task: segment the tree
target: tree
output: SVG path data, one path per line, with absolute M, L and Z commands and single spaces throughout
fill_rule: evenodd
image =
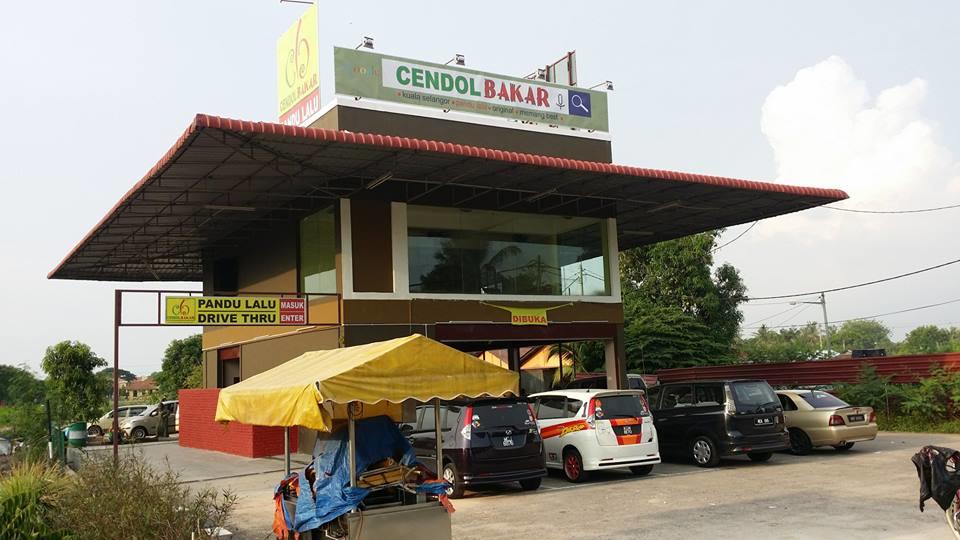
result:
M 753 336 L 738 343 L 738 348 L 741 359 L 753 363 L 783 362 L 818 359 L 827 355 L 823 349 L 822 338 L 817 323 L 810 322 L 804 326 L 792 328 L 786 328 L 774 331 L 762 325 Z
M 27 403 L 35 404 L 45 396 L 45 387 L 43 381 L 37 379 L 27 366 L 23 365 L 19 367 L 7 365 L 0 365 L 0 404 L 13 405 Z
M 130 382 L 139 378 L 135 374 L 127 370 L 123 369 L 118 369 L 118 378 L 125 381 Z M 109 367 L 99 371 L 97 374 L 105 377 L 110 380 L 112 386 L 112 382 L 113 368 Z
M 746 300 L 746 289 L 737 269 L 729 264 L 720 265 L 712 272 L 713 254 L 720 231 L 713 231 L 631 249 L 620 254 L 620 269 L 624 294 L 625 327 L 628 367 L 650 371 L 654 369 L 728 361 L 733 358 L 733 347 L 743 318 L 738 306 Z
M 888 348 L 892 346 L 890 338 L 890 330 L 880 322 L 871 320 L 845 321 L 839 329 L 834 329 L 831 338 L 832 345 L 835 350 L 844 351 L 858 349 Z
M 64 341 L 47 348 L 46 353 L 41 363 L 42 368 L 48 376 L 47 382 L 53 415 L 59 422 L 90 420 L 99 416 L 104 405 L 106 392 L 102 380 L 94 374 L 94 369 L 106 365 L 106 361 L 95 354 L 88 345 L 74 341 Z
M 913 329 L 898 346 L 897 351 L 900 354 L 925 354 L 943 352 L 948 352 L 954 349 L 953 333 L 951 329 L 941 328 L 934 325 L 925 325 Z
M 201 365 L 201 335 L 197 334 L 183 339 L 172 340 L 165 351 L 161 371 L 155 377 L 161 395 L 167 398 L 175 398 L 178 390 L 187 387 L 187 380 L 197 367 Z

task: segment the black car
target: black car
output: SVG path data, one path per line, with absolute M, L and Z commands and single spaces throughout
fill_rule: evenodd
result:
M 668 383 L 649 390 L 649 398 L 659 439 L 661 452 L 687 456 L 701 467 L 717 466 L 721 457 L 746 454 L 752 461 L 767 461 L 774 452 L 788 449 L 790 445 L 780 402 L 772 388 L 764 380 L 716 380 Z
M 492 399 L 470 402 L 454 402 L 440 404 L 443 445 L 443 465 L 442 478 L 453 486 L 447 494 L 455 499 L 462 496 L 465 488 L 473 485 L 518 481 L 524 490 L 537 490 L 546 471 L 542 442 L 532 410 L 528 403 L 514 399 Z M 435 421 L 434 405 L 430 404 L 417 407 L 417 422 L 401 425 L 401 430 L 409 439 L 419 459 L 432 470 L 436 462 Z

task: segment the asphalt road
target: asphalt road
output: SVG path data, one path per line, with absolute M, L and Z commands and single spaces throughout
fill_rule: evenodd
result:
M 622 470 L 596 474 L 588 483 L 573 485 L 552 473 L 537 492 L 521 492 L 518 486 L 498 486 L 471 493 L 453 503 L 458 511 L 452 516 L 454 537 L 461 540 L 498 538 L 575 539 L 655 538 L 822 539 L 896 539 L 953 540 L 935 503 L 924 513 L 918 512 L 918 481 L 909 456 L 927 443 L 960 448 L 960 435 L 881 433 L 876 441 L 858 444 L 846 454 L 825 448 L 805 457 L 778 454 L 768 463 L 753 463 L 745 458 L 727 459 L 716 469 L 701 469 L 681 462 L 658 465 L 649 477 L 637 478 Z M 280 460 L 247 460 L 221 454 L 182 449 L 172 444 L 142 448 L 148 457 L 163 458 L 182 472 L 189 485 L 231 489 L 240 496 L 233 523 L 239 538 L 269 538 L 272 515 L 272 488 L 282 474 Z

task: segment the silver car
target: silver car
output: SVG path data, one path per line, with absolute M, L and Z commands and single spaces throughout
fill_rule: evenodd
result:
M 112 429 L 113 423 L 113 412 L 111 409 L 97 420 L 88 424 L 87 431 L 89 436 L 93 437 L 100 436 Z M 119 423 L 123 424 L 126 419 L 132 416 L 137 416 L 144 413 L 148 407 L 147 405 L 135 405 L 131 406 L 126 406 L 118 407 L 118 415 Z
M 172 433 L 178 431 L 179 401 L 166 401 L 145 408 L 140 414 L 122 420 L 120 427 L 125 438 L 131 438 L 135 440 L 140 440 L 158 435 L 161 420 L 165 415 L 167 422 L 167 433 Z M 164 409 L 166 410 L 166 415 L 162 414 Z

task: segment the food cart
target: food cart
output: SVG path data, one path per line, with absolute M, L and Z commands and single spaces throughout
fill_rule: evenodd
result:
M 367 469 L 358 479 L 357 427 L 366 428 L 387 417 L 393 422 L 405 422 L 404 409 L 414 402 L 439 404 L 440 400 L 517 395 L 519 378 L 516 373 L 499 367 L 420 335 L 416 334 L 393 340 L 331 350 L 308 352 L 279 366 L 224 389 L 219 394 L 216 421 L 285 427 L 285 461 L 289 478 L 289 428 L 298 426 L 341 435 L 346 444 L 348 488 L 374 491 L 385 486 L 399 486 L 404 494 L 386 504 L 359 504 L 339 516 L 334 537 L 328 529 L 323 532 L 328 537 L 354 540 L 387 538 L 451 539 L 450 517 L 443 500 L 432 500 L 406 482 L 417 473 L 395 464 Z M 442 471 L 442 443 L 440 409 L 438 405 L 434 409 L 437 447 L 435 471 Z M 305 490 L 301 479 L 300 492 Z

